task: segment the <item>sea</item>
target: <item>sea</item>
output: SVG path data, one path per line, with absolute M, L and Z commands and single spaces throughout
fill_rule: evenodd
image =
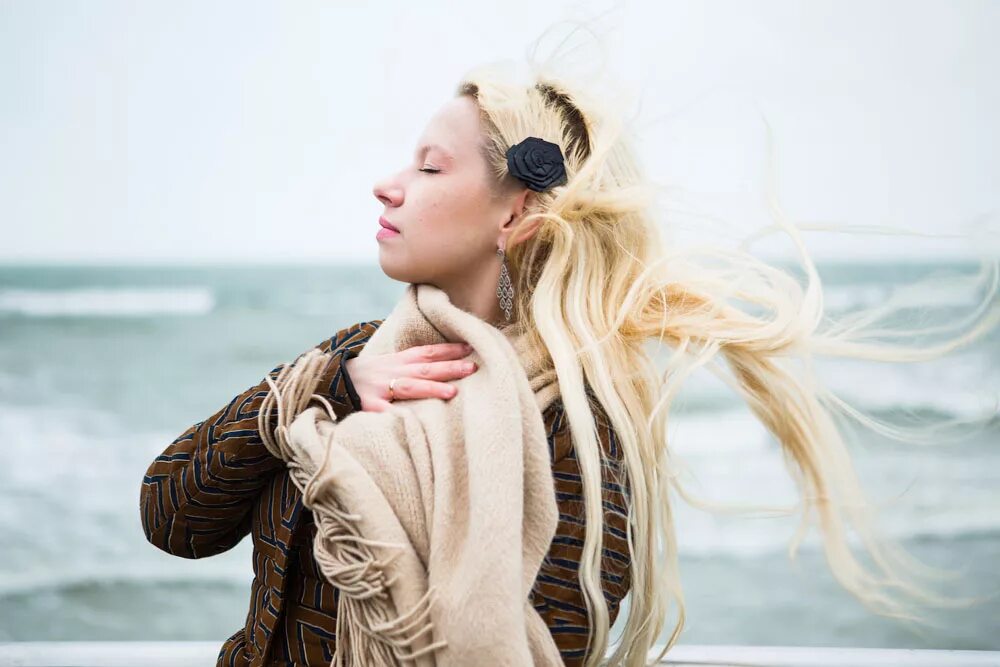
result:
M 166 554 L 147 542 L 140 525 L 139 492 L 146 467 L 187 427 L 215 412 L 281 362 L 288 361 L 352 323 L 385 317 L 406 288 L 371 265 L 70 266 L 18 264 L 0 268 L 0 640 L 190 640 L 222 642 L 246 621 L 252 573 L 250 539 L 215 557 L 191 561 Z M 913 441 L 899 441 L 845 419 L 842 425 L 860 481 L 879 508 L 879 528 L 925 564 L 961 571 L 939 591 L 951 596 L 993 595 L 973 607 L 932 611 L 933 627 L 918 629 L 872 612 L 842 587 L 828 568 L 815 523 L 793 561 L 787 550 L 799 523 L 796 515 L 763 517 L 705 511 L 671 494 L 686 620 L 680 644 L 705 644 L 1000 649 L 1000 426 L 998 415 L 1000 332 L 995 330 L 939 359 L 897 363 L 831 358 L 816 366 L 826 386 L 851 406 L 875 418 L 912 425 Z M 732 390 L 706 370 L 686 382 L 671 411 L 668 447 L 686 469 L 681 481 L 702 500 L 733 505 L 793 504 L 797 489 L 776 442 Z M 819 264 L 829 316 L 881 302 L 921 279 L 924 287 L 907 292 L 915 324 L 954 324 L 971 315 L 981 293 L 943 290 L 944 276 L 971 277 L 979 266 L 968 262 L 841 262 Z M 957 419 L 963 427 L 935 432 L 928 424 Z M 617 637 L 627 612 L 628 597 L 611 635 Z M 663 640 L 676 620 L 676 607 L 670 608 Z

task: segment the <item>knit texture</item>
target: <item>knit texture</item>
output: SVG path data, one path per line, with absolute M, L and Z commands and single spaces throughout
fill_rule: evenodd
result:
M 429 284 L 412 284 L 358 356 L 385 354 L 432 343 L 468 342 L 479 370 L 454 382 L 459 390 L 454 399 L 397 400 L 385 412 L 355 412 L 340 421 L 326 400 L 314 391 L 330 356 L 316 349 L 303 354 L 272 381 L 259 413 L 259 429 L 266 448 L 285 463 L 318 527 L 312 553 L 324 576 L 338 588 L 337 646 L 332 665 L 562 665 L 561 655 L 544 621 L 528 598 L 558 525 L 558 513 L 542 411 L 558 396 L 558 384 L 551 364 L 490 324 L 452 305 L 444 292 Z M 270 432 L 272 410 L 277 410 L 276 428 Z

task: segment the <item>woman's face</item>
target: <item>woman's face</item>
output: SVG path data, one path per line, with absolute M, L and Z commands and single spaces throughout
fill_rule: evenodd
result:
M 379 262 L 386 276 L 408 283 L 431 283 L 444 290 L 475 279 L 476 275 L 497 268 L 496 250 L 504 237 L 503 226 L 511 218 L 511 206 L 517 198 L 492 200 L 488 167 L 480 149 L 481 131 L 478 106 L 470 96 L 462 95 L 449 100 L 431 118 L 419 139 L 414 153 L 404 167 L 376 183 L 373 193 L 384 206 L 383 219 L 400 231 L 388 236 L 382 226 L 378 227 Z

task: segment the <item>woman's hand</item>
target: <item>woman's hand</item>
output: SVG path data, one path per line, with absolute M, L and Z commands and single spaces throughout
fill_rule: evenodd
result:
M 447 400 L 457 394 L 457 387 L 447 382 L 467 376 L 479 368 L 475 363 L 464 358 L 472 352 L 472 348 L 465 343 L 443 343 L 415 346 L 398 352 L 382 355 L 369 355 L 353 357 L 345 361 L 347 372 L 361 401 L 363 411 L 383 412 L 389 405 L 389 382 L 396 377 L 393 387 L 394 400 L 415 399 L 434 397 Z

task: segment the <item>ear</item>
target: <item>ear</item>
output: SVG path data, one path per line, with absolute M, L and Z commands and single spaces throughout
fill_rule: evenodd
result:
M 535 197 L 533 192 L 529 188 L 524 188 L 514 199 L 513 209 L 516 216 L 519 216 L 523 214 L 526 208 L 533 206 L 535 202 Z
M 507 244 L 512 245 L 528 240 L 537 230 L 542 221 L 538 218 L 525 223 L 518 222 L 526 210 L 533 207 L 535 202 L 535 194 L 529 188 L 525 188 L 513 197 L 507 222 L 504 225 L 503 229 L 512 233 Z M 517 228 L 511 231 L 513 227 Z

